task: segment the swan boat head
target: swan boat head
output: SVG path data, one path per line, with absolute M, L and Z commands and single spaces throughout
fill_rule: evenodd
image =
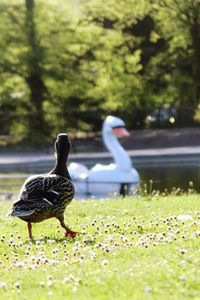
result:
M 129 136 L 129 132 L 125 129 L 125 124 L 123 120 L 114 116 L 108 116 L 105 120 L 103 124 L 102 131 L 103 140 L 106 147 L 111 153 L 113 157 L 115 163 L 118 169 L 122 171 L 126 172 L 132 169 L 132 163 L 130 158 L 128 154 L 121 145 L 118 140 L 118 138 L 125 137 Z
M 107 117 L 103 123 L 103 127 L 102 129 L 103 135 L 107 134 L 108 135 L 113 135 L 113 134 L 117 137 L 128 137 L 130 135 L 128 131 L 125 128 L 125 124 L 123 120 L 117 117 L 113 116 L 107 116 Z

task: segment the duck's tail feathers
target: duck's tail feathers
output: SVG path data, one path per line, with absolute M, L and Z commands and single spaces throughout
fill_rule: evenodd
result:
M 13 210 L 7 213 L 9 214 L 6 215 L 11 216 L 15 216 L 20 217 L 20 216 L 22 217 L 29 216 L 33 214 L 35 210 L 25 210 L 27 211 L 23 210 L 25 211 L 21 210 L 22 211 L 15 210 Z

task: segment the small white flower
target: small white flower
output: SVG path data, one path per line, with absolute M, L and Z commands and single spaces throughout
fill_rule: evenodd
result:
M 181 275 L 180 278 L 181 279 L 179 280 L 186 281 L 186 276 L 185 275 Z
M 187 253 L 187 250 L 185 249 L 181 249 L 179 250 L 182 255 L 183 255 Z
M 146 293 L 150 293 L 152 291 L 151 287 L 148 286 L 147 285 L 144 289 Z
M 7 286 L 6 282 L 0 282 L 0 288 L 6 288 Z
M 108 265 L 108 260 L 105 259 L 101 261 L 101 265 L 104 266 Z
M 191 215 L 181 215 L 177 216 L 177 219 L 182 221 L 186 221 L 191 220 L 193 219 Z
M 17 267 L 21 267 L 21 268 L 25 267 L 25 264 L 22 262 L 17 262 L 15 266 Z
M 19 289 L 20 287 L 20 283 L 18 282 L 17 281 L 14 285 L 15 288 Z
M 45 283 L 43 282 L 41 282 L 39 283 L 40 287 L 45 287 Z

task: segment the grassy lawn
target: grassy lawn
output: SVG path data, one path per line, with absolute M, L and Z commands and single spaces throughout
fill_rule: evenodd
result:
M 194 194 L 187 196 L 172 196 L 148 198 L 148 201 L 143 198 L 133 198 L 106 200 L 73 201 L 66 211 L 67 221 L 71 228 L 83 233 L 78 237 L 72 240 L 63 239 L 64 234 L 63 230 L 59 228 L 57 220 L 48 220 L 33 226 L 34 241 L 30 241 L 27 237 L 26 223 L 17 218 L 6 217 L 6 213 L 11 208 L 11 202 L 0 202 L 0 299 L 27 299 L 31 300 L 54 299 L 72 299 L 77 300 L 88 299 L 139 299 L 199 299 L 200 289 L 200 196 Z

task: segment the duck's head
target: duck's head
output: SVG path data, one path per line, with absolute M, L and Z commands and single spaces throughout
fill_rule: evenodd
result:
M 128 131 L 125 128 L 125 124 L 123 120 L 117 117 L 113 116 L 107 116 L 103 124 L 103 131 L 106 133 L 113 134 L 117 137 L 126 137 L 130 135 Z
M 59 133 L 55 142 L 55 151 L 58 158 L 61 157 L 65 158 L 67 159 L 69 152 L 71 144 L 69 140 L 68 135 L 65 133 L 60 133 L 60 135 Z

